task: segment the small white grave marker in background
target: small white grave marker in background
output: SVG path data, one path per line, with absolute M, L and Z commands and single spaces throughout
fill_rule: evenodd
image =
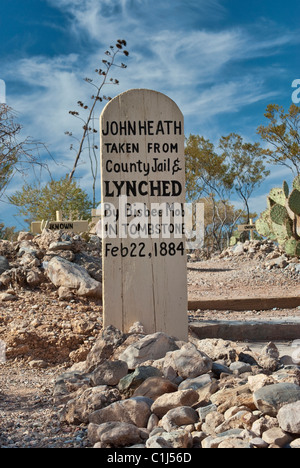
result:
M 75 233 L 89 232 L 89 220 L 69 220 L 63 221 L 62 211 L 56 211 L 56 221 L 40 221 L 31 223 L 31 232 L 34 234 L 41 234 L 44 229 L 48 229 L 52 231 L 60 231 L 58 230 L 67 231 L 71 231 Z
M 108 103 L 102 113 L 100 121 L 101 149 L 101 164 L 103 263 L 103 292 L 104 326 L 113 325 L 127 333 L 134 322 L 141 322 L 147 334 L 162 331 L 179 339 L 187 340 L 188 332 L 187 309 L 187 273 L 184 226 L 183 222 L 185 195 L 184 123 L 182 114 L 177 105 L 168 97 L 160 93 L 149 90 L 137 89 L 123 93 Z
M 253 240 L 254 240 L 254 231 L 256 230 L 256 226 L 253 222 L 253 219 L 250 219 L 250 224 L 242 225 L 238 225 L 238 231 L 241 232 L 250 231 L 250 239 Z

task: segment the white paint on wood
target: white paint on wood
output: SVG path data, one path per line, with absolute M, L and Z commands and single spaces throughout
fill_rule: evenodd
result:
M 119 208 L 120 195 L 125 194 L 127 182 L 141 183 L 140 192 L 135 196 L 129 191 L 128 202 L 132 204 L 137 202 L 146 204 L 149 209 L 152 203 L 185 203 L 184 123 L 182 114 L 177 105 L 168 97 L 155 91 L 139 89 L 125 92 L 109 102 L 103 111 L 100 120 L 101 150 L 101 176 L 102 204 L 108 202 Z M 113 325 L 126 332 L 137 321 L 142 323 L 147 333 L 161 331 L 186 341 L 188 334 L 187 309 L 187 280 L 185 246 L 185 236 L 166 239 L 160 234 L 158 238 L 136 239 L 103 238 L 103 292 L 104 326 Z M 171 251 L 172 255 L 160 255 L 165 253 L 163 242 L 167 244 L 167 252 Z M 126 249 L 133 254 L 125 256 Z M 132 168 L 130 172 L 126 172 L 126 167 Z M 160 197 L 158 191 L 158 185 L 161 189 Z M 180 245 L 183 250 L 176 250 Z
M 54 231 L 70 231 L 78 234 L 89 231 L 89 221 L 79 220 L 75 221 L 51 221 L 31 222 L 31 232 L 34 234 L 41 234 L 44 228 Z

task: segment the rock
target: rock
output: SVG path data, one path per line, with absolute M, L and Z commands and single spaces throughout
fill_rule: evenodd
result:
M 258 374 L 253 376 L 249 376 L 248 379 L 249 386 L 252 392 L 255 392 L 260 389 L 268 385 L 271 385 L 276 383 L 273 377 L 272 376 L 268 376 L 265 374 Z
M 299 348 L 295 350 L 292 355 L 292 362 L 295 364 L 300 365 L 300 348 Z
M 205 374 L 198 377 L 190 379 L 187 379 L 180 383 L 178 389 L 181 390 L 189 389 L 198 390 L 212 383 L 212 380 L 209 374 Z
M 17 242 L 28 241 L 33 240 L 34 238 L 34 234 L 28 232 L 22 231 L 21 230 L 18 234 Z
M 284 432 L 278 427 L 273 427 L 262 434 L 262 438 L 265 442 L 269 444 L 269 445 L 274 444 L 282 448 L 283 447 L 289 443 L 292 439 L 292 437 Z
M 241 406 L 243 405 L 247 407 L 251 410 L 257 409 L 254 403 L 252 393 L 250 393 L 249 385 L 242 385 L 232 388 L 224 388 L 220 390 L 211 396 L 211 402 L 217 405 L 219 413 L 225 413 L 225 411 L 232 407 L 237 406 Z
M 197 422 L 199 418 L 197 412 L 193 408 L 184 406 L 172 409 L 162 417 L 161 424 L 166 431 L 170 432 L 180 426 L 186 425 L 193 424 Z
M 226 432 L 215 437 L 214 436 L 210 436 L 204 439 L 201 444 L 202 448 L 206 449 L 213 448 L 218 448 L 221 443 L 233 439 L 235 440 L 238 439 L 242 440 L 243 438 L 242 434 L 243 430 L 239 429 L 233 429 Z
M 146 436 L 144 432 L 132 424 L 111 421 L 100 425 L 90 424 L 88 428 L 88 435 L 91 443 L 96 444 L 97 442 L 97 448 L 114 448 L 130 446 L 136 444 L 143 442 Z
M 162 375 L 161 371 L 155 367 L 149 366 L 140 366 L 132 373 L 125 376 L 120 380 L 118 388 L 122 394 L 126 397 L 131 397 L 136 389 L 138 389 L 142 384 L 145 381 L 151 377 L 161 377 Z M 152 391 L 149 395 L 150 398 L 154 399 L 156 398 L 151 398 L 154 396 Z M 147 396 L 147 390 L 145 390 L 145 395 L 141 393 L 141 396 Z M 157 396 L 159 396 L 163 393 L 161 393 Z M 177 385 L 176 387 L 175 392 L 177 389 Z
M 1 293 L 0 296 L 0 302 L 6 302 L 18 300 L 18 296 L 14 295 L 16 294 L 6 293 Z
M 122 378 L 127 375 L 128 369 L 127 364 L 123 361 L 114 361 L 104 360 L 101 364 L 97 366 L 90 376 L 91 377 L 91 381 L 94 386 L 106 385 L 113 386 L 117 385 Z
M 211 404 L 204 407 L 200 408 L 197 409 L 197 410 L 199 417 L 200 422 L 205 422 L 205 420 L 208 414 L 212 412 L 217 412 L 217 406 L 213 404 Z
M 84 252 L 80 252 L 75 255 L 74 262 L 75 263 L 80 266 L 84 268 L 92 278 L 101 283 L 102 281 L 102 259 L 100 255 L 95 256 L 89 255 Z
M 29 366 L 34 369 L 43 369 L 48 367 L 48 363 L 42 360 L 33 360 L 29 362 Z
M 144 335 L 146 334 L 144 328 L 143 324 L 141 322 L 137 321 L 131 326 L 129 330 L 129 334 L 140 334 Z
M 109 359 L 117 348 L 125 341 L 126 337 L 121 331 L 116 328 L 112 326 L 107 326 L 101 333 L 95 344 L 88 355 L 86 361 L 85 368 L 87 372 L 91 372 L 105 359 Z
M 291 383 L 280 383 L 264 387 L 256 391 L 253 395 L 254 402 L 257 408 L 258 409 L 265 414 L 276 416 L 280 408 L 287 404 L 296 402 L 300 400 L 300 388 L 298 385 Z
M 43 258 L 44 255 L 42 251 L 35 245 L 30 241 L 22 241 L 20 244 L 18 253 L 18 257 L 20 257 L 24 255 L 24 254 L 28 254 L 32 256 L 40 259 Z
M 212 372 L 214 373 L 217 378 L 220 378 L 221 374 L 232 374 L 232 372 L 229 367 L 223 364 L 224 363 L 220 361 L 218 362 L 213 362 L 212 368 Z
M 300 438 L 299 438 L 297 439 L 296 439 L 290 443 L 290 448 L 295 449 L 300 449 Z
M 241 411 L 245 411 L 249 413 L 250 410 L 246 407 L 239 406 L 241 407 L 236 406 L 227 410 L 224 414 L 225 419 L 226 421 L 229 420 L 235 415 Z
M 286 405 L 281 408 L 278 413 L 277 418 L 280 426 L 282 430 L 288 432 L 292 434 L 300 434 L 300 401 Z
M 206 434 L 211 435 L 216 435 L 216 428 L 220 426 L 225 420 L 224 415 L 220 413 L 217 411 L 213 412 L 208 413 L 205 419 L 205 423 L 202 425 L 202 429 Z
M 250 431 L 259 437 L 266 431 L 274 427 L 278 427 L 278 422 L 276 418 L 273 418 L 267 415 L 260 418 L 256 421 L 254 422 Z
M 183 390 L 172 393 L 162 395 L 154 402 L 151 408 L 152 412 L 161 418 L 170 410 L 177 407 L 182 406 L 192 406 L 197 402 L 198 398 L 198 393 L 191 389 L 189 390 Z
M 150 448 L 153 449 L 157 448 L 161 449 L 168 448 L 172 448 L 171 443 L 169 442 L 159 435 L 159 436 L 153 435 L 155 436 L 151 436 L 146 442 L 146 448 Z
M 115 388 L 110 388 L 107 386 L 100 386 L 85 390 L 79 397 L 68 402 L 60 419 L 70 424 L 88 423 L 90 415 L 94 412 L 103 408 L 120 399 L 120 392 Z
M 178 388 L 176 384 L 173 383 L 167 379 L 160 377 L 150 377 L 143 382 L 134 392 L 134 396 L 144 396 L 149 398 L 154 401 L 161 396 L 167 394 L 177 392 Z
M 142 427 L 146 428 L 151 412 L 148 404 L 143 400 L 131 399 L 127 399 L 129 400 L 124 400 L 113 403 L 105 408 L 96 411 L 91 414 L 89 419 L 91 423 L 97 424 L 101 424 L 112 421 L 122 422 L 132 424 L 138 427 Z
M 251 429 L 253 423 L 257 420 L 257 416 L 253 415 L 251 412 L 243 410 L 244 411 L 239 411 L 221 424 L 215 429 L 216 434 L 219 434 L 227 431 L 231 429 L 239 429 L 237 428 L 244 429 Z
M 147 428 L 147 429 L 149 432 L 150 433 L 157 427 L 159 422 L 159 418 L 154 414 L 151 414 L 151 415 L 148 421 Z
M 260 437 L 256 437 L 251 439 L 250 440 L 250 445 L 251 447 L 263 449 L 268 448 L 268 444 L 261 438 Z
M 144 337 L 128 347 L 120 356 L 119 358 L 127 363 L 129 369 L 133 369 L 144 362 L 150 360 L 156 360 L 165 357 L 166 353 L 173 350 L 178 349 L 174 339 L 165 334 L 166 333 L 158 332 L 153 334 Z
M 49 250 L 54 252 L 64 250 L 72 250 L 73 246 L 73 243 L 70 241 L 59 241 L 55 242 L 52 242 L 49 247 Z
M 26 278 L 27 284 L 31 287 L 36 287 L 40 285 L 44 282 L 45 278 L 44 275 L 40 270 L 36 269 L 31 269 L 27 274 Z
M 278 360 L 280 356 L 280 355 L 279 351 L 277 347 L 273 342 L 269 342 L 261 351 L 262 356 L 263 355 L 266 355 L 275 360 Z
M 68 371 L 58 377 L 55 383 L 54 390 L 53 394 L 55 402 L 59 404 L 65 403 L 73 398 L 73 394 L 77 392 L 80 389 L 87 389 L 90 385 L 90 380 L 89 376 L 79 371 Z
M 79 296 L 93 297 L 102 298 L 102 285 L 97 281 L 90 277 L 90 276 L 84 268 L 60 257 L 54 257 L 49 262 L 46 271 L 47 275 L 52 283 L 57 287 L 63 286 L 76 291 Z
M 250 444 L 246 441 L 236 437 L 233 437 L 226 440 L 223 440 L 218 446 L 219 449 L 247 449 L 251 448 Z
M 187 448 L 191 448 L 193 440 L 191 434 L 183 430 L 177 429 L 179 430 L 169 432 L 165 432 L 161 434 L 161 438 L 163 438 L 171 448 L 178 449 Z
M 245 251 L 244 246 L 244 244 L 242 243 L 238 243 L 232 250 L 232 251 L 235 256 L 239 256 L 243 255 Z
M 95 326 L 94 322 L 87 320 L 80 319 L 76 319 L 71 321 L 71 325 L 73 332 L 77 334 L 88 335 L 94 330 Z
M 167 353 L 164 360 L 164 368 L 172 367 L 178 374 L 178 375 L 184 379 L 189 379 L 197 377 L 207 373 L 212 369 L 212 360 L 205 354 L 198 350 L 192 343 L 188 343 L 181 347 L 181 349 L 171 352 Z
M 277 383 L 285 382 L 288 383 L 292 383 L 296 384 L 300 386 L 300 369 L 299 367 L 294 365 L 290 365 L 290 366 L 273 373 L 272 378 L 274 378 L 276 384 Z
M 73 299 L 74 298 L 74 294 L 73 293 L 69 288 L 62 286 L 58 289 L 58 295 L 60 300 L 64 301 L 68 301 Z
M 0 256 L 0 275 L 10 268 L 8 260 L 4 256 Z
M 26 267 L 27 268 L 39 267 L 41 264 L 41 260 L 40 260 L 33 255 L 31 254 L 24 254 L 19 261 L 19 264 Z
M 219 385 L 217 381 L 213 378 L 212 382 L 203 387 L 196 390 L 198 394 L 198 402 L 200 406 L 203 406 L 209 404 L 211 400 L 212 395 L 216 393 L 219 389 Z
M 257 359 L 259 365 L 264 369 L 273 372 L 278 368 L 279 362 L 279 352 L 276 346 L 273 342 L 270 342 L 263 348 Z
M 236 373 L 239 375 L 248 372 L 252 372 L 252 368 L 251 365 L 243 362 L 238 361 L 233 363 L 229 367 L 231 371 Z
M 285 268 L 288 264 L 287 257 L 284 255 L 283 255 L 279 257 L 274 259 L 267 263 L 267 267 L 270 269 L 274 267 L 280 268 L 281 269 Z
M 224 360 L 227 365 L 230 365 L 231 362 L 235 362 L 237 358 L 237 351 L 235 347 L 236 346 L 233 342 L 220 339 L 209 339 L 199 340 L 192 337 L 191 340 L 198 350 L 210 357 L 213 361 Z

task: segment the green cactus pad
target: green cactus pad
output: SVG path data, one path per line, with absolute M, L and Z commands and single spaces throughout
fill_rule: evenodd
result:
M 290 195 L 289 198 L 288 203 L 289 207 L 296 215 L 300 215 L 300 191 L 299 191 L 296 189 L 294 189 Z
M 260 218 L 266 221 L 266 222 L 270 222 L 271 221 L 270 216 L 270 210 L 268 209 L 264 211 L 261 214 Z
M 284 206 L 285 206 L 286 201 L 286 197 L 283 189 L 281 188 L 274 188 L 270 190 L 269 198 L 270 206 L 274 206 L 272 205 L 277 204 Z
M 294 212 L 290 209 L 289 204 L 289 199 L 286 200 L 286 204 L 285 206 L 290 220 L 293 221 L 295 220 L 296 216 Z
M 290 239 L 285 243 L 284 247 L 286 254 L 290 256 L 295 256 L 296 252 L 297 242 L 295 239 Z
M 299 192 L 300 190 L 300 176 L 298 176 L 294 179 L 293 184 L 293 188 L 298 190 Z
M 230 239 L 230 247 L 232 247 L 236 245 L 238 241 L 236 237 L 232 236 Z
M 272 222 L 272 228 L 271 230 L 280 244 L 284 243 L 282 242 L 289 239 L 289 238 L 286 227 L 282 225 L 282 226 L 274 222 Z
M 269 223 L 262 217 L 256 221 L 256 229 L 258 233 L 265 237 L 270 237 L 271 235 L 271 231 Z
M 270 216 L 272 221 L 277 224 L 280 225 L 284 225 L 288 217 L 288 214 L 286 209 L 284 206 L 277 204 L 271 208 Z
M 285 222 L 285 226 L 287 230 L 287 233 L 288 237 L 292 238 L 294 237 L 293 224 L 292 220 L 288 219 Z
M 283 184 L 283 191 L 285 195 L 286 198 L 290 197 L 289 196 L 289 191 L 290 193 L 289 187 L 286 181 L 284 181 Z

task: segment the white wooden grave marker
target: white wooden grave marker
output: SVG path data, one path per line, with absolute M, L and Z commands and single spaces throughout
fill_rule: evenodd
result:
M 250 239 L 253 240 L 254 240 L 254 231 L 256 230 L 256 226 L 253 222 L 253 219 L 250 219 L 250 224 L 240 225 L 238 225 L 238 231 L 241 232 L 250 231 Z
M 104 326 L 113 325 L 125 332 L 137 321 L 142 323 L 147 334 L 162 331 L 179 339 L 187 340 L 188 334 L 187 307 L 187 273 L 184 226 L 183 222 L 185 195 L 184 127 L 183 116 L 177 105 L 167 96 L 151 90 L 137 89 L 123 93 L 108 103 L 102 113 L 100 120 L 101 150 L 101 167 L 103 262 L 103 292 Z
M 73 221 L 71 220 L 63 221 L 62 216 L 62 211 L 56 211 L 56 221 L 40 221 L 31 223 L 31 232 L 34 234 L 41 234 L 44 228 L 46 228 L 52 231 L 62 230 L 63 231 L 71 231 L 75 233 L 88 232 L 89 228 L 89 220 L 77 220 Z

